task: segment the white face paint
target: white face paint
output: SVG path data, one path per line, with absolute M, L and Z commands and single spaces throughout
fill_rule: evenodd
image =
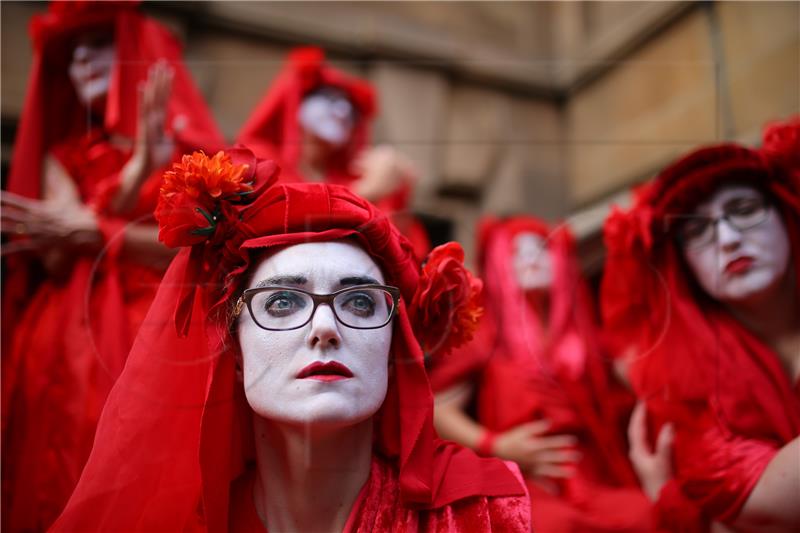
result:
M 514 269 L 518 284 L 523 291 L 548 289 L 552 283 L 552 272 L 551 255 L 547 248 L 545 239 L 534 233 L 526 232 L 516 235 L 513 242 L 514 248 Z
M 353 106 L 343 93 L 336 91 L 322 91 L 312 94 L 304 99 L 298 112 L 298 119 L 303 128 L 335 147 L 340 147 L 347 143 L 353 130 L 355 119 Z
M 76 45 L 69 68 L 69 75 L 78 96 L 82 103 L 89 106 L 95 101 L 103 97 L 109 92 L 112 68 L 115 60 L 115 49 L 113 43 L 101 44 L 86 42 Z
M 699 285 L 712 297 L 722 302 L 734 304 L 765 294 L 779 286 L 788 268 L 791 253 L 790 244 L 783 220 L 775 208 L 767 204 L 764 220 L 747 229 L 738 229 L 727 219 L 717 221 L 715 236 L 704 246 L 689 246 L 685 242 L 682 246 L 684 256 Z M 740 185 L 731 185 L 720 188 L 694 210 L 693 214 L 710 217 L 719 217 L 726 214 L 746 213 L 752 204 L 764 200 L 762 193 L 751 187 Z
M 239 317 L 238 336 L 242 354 L 244 388 L 249 405 L 261 417 L 287 424 L 336 428 L 356 424 L 373 416 L 383 403 L 388 388 L 388 361 L 392 336 L 392 322 L 379 329 L 357 330 L 338 323 L 329 305 L 319 305 L 310 322 L 299 329 L 283 331 L 270 331 L 259 328 L 245 309 Z M 384 278 L 378 266 L 362 248 L 349 242 L 304 243 L 285 248 L 264 259 L 255 269 L 248 287 L 253 287 L 268 280 L 267 285 L 291 285 L 317 294 L 328 294 L 350 285 L 367 283 L 370 278 L 373 283 L 384 283 Z M 333 361 L 347 367 L 352 377 L 323 380 L 302 376 L 302 371 L 315 362 L 328 363 Z

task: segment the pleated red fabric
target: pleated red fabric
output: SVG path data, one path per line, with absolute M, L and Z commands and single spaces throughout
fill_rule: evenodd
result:
M 505 220 L 488 219 L 481 224 L 479 249 L 487 312 L 475 340 L 449 356 L 432 361 L 430 370 L 433 391 L 442 391 L 459 382 L 470 380 L 477 385 L 476 415 L 479 423 L 494 432 L 502 432 L 523 423 L 546 418 L 551 422 L 550 434 L 574 434 L 579 440 L 578 449 L 583 456 L 574 477 L 560 484 L 557 496 L 545 490 L 529 479 L 534 530 L 546 532 L 627 531 L 648 531 L 654 528 L 652 505 L 638 487 L 638 481 L 627 459 L 627 449 L 624 437 L 627 418 L 633 405 L 633 396 L 612 378 L 609 362 L 605 357 L 588 289 L 581 278 L 575 255 L 573 238 L 565 226 L 551 228 L 541 221 L 530 217 L 517 217 Z M 514 237 L 521 233 L 531 233 L 545 237 L 552 259 L 553 281 L 550 291 L 549 332 L 545 335 L 541 319 L 518 285 L 512 264 Z
M 800 118 L 767 129 L 764 146 L 760 151 L 733 144 L 721 144 L 692 151 L 662 171 L 655 180 L 637 191 L 633 207 L 627 213 L 617 209 L 605 223 L 605 239 L 609 252 L 602 289 L 602 308 L 610 336 L 619 347 L 633 347 L 637 354 L 630 371 L 638 395 L 645 399 L 656 426 L 668 421 L 677 427 L 674 448 L 676 478 L 684 494 L 701 507 L 706 518 L 724 521 L 735 518 L 772 457 L 782 446 L 800 434 L 800 389 L 782 368 L 776 353 L 719 304 L 700 290 L 684 262 L 677 244 L 664 227 L 668 215 L 686 213 L 724 183 L 748 184 L 763 191 L 776 206 L 788 230 L 792 250 L 791 275 L 800 278 Z
M 34 62 L 14 150 L 8 184 L 9 191 L 32 198 L 40 198 L 42 166 L 46 154 L 54 157 L 70 175 L 84 203 L 96 211 L 107 246 L 99 256 L 74 256 L 59 277 L 34 277 L 35 258 L 16 255 L 8 257 L 3 282 L 3 527 L 10 531 L 43 531 L 58 516 L 74 487 L 91 449 L 94 430 L 107 394 L 122 369 L 135 334 L 146 313 L 163 272 L 140 264 L 121 257 L 122 232 L 128 223 L 151 220 L 158 195 L 161 173 L 155 172 L 142 187 L 135 209 L 123 216 L 111 213 L 107 206 L 131 151 L 111 142 L 111 136 L 134 137 L 136 124 L 136 86 L 157 59 L 167 60 L 176 71 L 167 124 L 182 116 L 180 133 L 169 126 L 179 146 L 222 144 L 221 136 L 181 60 L 179 43 L 158 23 L 139 14 L 131 2 L 55 2 L 46 13 L 36 16 L 31 23 Z M 84 31 L 104 29 L 113 33 L 117 53 L 103 124 L 87 124 L 87 116 L 76 96 L 66 71 L 73 50 L 73 39 Z
M 479 458 L 469 451 L 437 438 L 432 423 L 432 398 L 419 344 L 410 324 L 407 305 L 413 299 L 420 273 L 409 244 L 378 209 L 341 186 L 318 184 L 278 184 L 274 165 L 257 161 L 244 150 L 231 152 L 235 162 L 247 162 L 253 190 L 240 197 L 242 201 L 217 203 L 208 240 L 181 250 L 166 274 L 122 374 L 111 393 L 99 425 L 94 449 L 76 490 L 53 531 L 225 531 L 239 519 L 239 508 L 232 507 L 231 492 L 253 461 L 251 412 L 235 374 L 234 342 L 228 324 L 232 302 L 238 294 L 252 257 L 267 250 L 299 243 L 350 239 L 362 246 L 382 268 L 387 282 L 399 287 L 402 295 L 393 333 L 391 353 L 393 364 L 387 396 L 375 419 L 374 457 L 384 466 L 370 477 L 369 501 L 385 497 L 383 486 L 396 491 L 390 507 L 408 515 L 433 509 L 471 520 L 466 502 L 485 497 L 494 511 L 514 514 L 505 524 L 517 526 L 524 512 L 525 489 L 504 462 Z M 183 230 L 185 239 L 192 240 L 199 234 L 189 223 Z M 389 531 L 403 530 L 398 524 L 379 520 Z M 367 516 L 359 514 L 354 520 L 365 520 Z

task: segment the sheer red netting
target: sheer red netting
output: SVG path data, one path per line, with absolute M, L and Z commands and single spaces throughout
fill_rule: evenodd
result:
M 701 506 L 706 517 L 724 521 L 735 517 L 776 451 L 800 433 L 800 401 L 798 384 L 790 381 L 774 351 L 699 289 L 683 260 L 677 244 L 664 230 L 668 215 L 685 213 L 723 182 L 749 184 L 765 192 L 778 210 L 788 230 L 792 251 L 791 273 L 800 281 L 800 119 L 766 129 L 763 149 L 755 150 L 729 143 L 698 149 L 669 166 L 651 183 L 637 190 L 633 208 L 626 212 L 618 210 L 606 221 L 605 239 L 609 252 L 602 289 L 602 309 L 612 340 L 620 349 L 633 348 L 631 377 L 639 395 L 646 399 L 656 426 L 668 420 L 676 425 L 675 457 L 676 477 L 686 496 Z
M 393 365 L 387 397 L 376 417 L 373 472 L 358 505 L 373 506 L 351 515 L 351 525 L 370 526 L 364 519 L 380 508 L 406 514 L 426 510 L 435 518 L 422 529 L 457 519 L 469 520 L 472 514 L 459 514 L 459 506 L 478 505 L 479 515 L 499 529 L 527 529 L 527 498 L 519 479 L 500 461 L 478 458 L 474 453 L 437 438 L 432 423 L 432 398 L 420 348 L 409 321 L 407 302 L 411 301 L 420 275 L 408 242 L 375 207 L 339 186 L 316 184 L 271 184 L 276 180 L 275 167 L 241 150 L 230 152 L 235 162 L 248 162 L 254 191 L 246 195 L 248 204 L 229 203 L 218 211 L 209 240 L 181 250 L 166 274 L 122 374 L 111 393 L 100 422 L 92 455 L 66 510 L 54 527 L 54 531 L 195 531 L 222 531 L 247 524 L 246 507 L 232 507 L 231 494 L 246 484 L 248 465 L 253 459 L 251 416 L 242 388 L 235 375 L 234 343 L 228 327 L 231 298 L 237 294 L 251 257 L 264 250 L 298 243 L 351 239 L 360 244 L 383 269 L 387 281 L 402 291 L 399 313 L 395 320 L 391 352 Z M 410 521 L 375 521 L 381 531 L 405 531 Z M 200 220 L 185 221 L 184 238 L 194 238 Z

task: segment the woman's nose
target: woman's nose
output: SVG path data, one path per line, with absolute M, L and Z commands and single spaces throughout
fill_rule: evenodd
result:
M 722 219 L 717 222 L 717 240 L 721 249 L 728 251 L 737 249 L 741 242 L 741 231 L 736 228 L 725 219 Z
M 326 304 L 322 304 L 317 307 L 311 320 L 311 328 L 309 332 L 308 340 L 311 347 L 328 348 L 338 348 L 341 342 L 341 338 L 339 329 L 340 325 L 337 320 L 330 306 Z

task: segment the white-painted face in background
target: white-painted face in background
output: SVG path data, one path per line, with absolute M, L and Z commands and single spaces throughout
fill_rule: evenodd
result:
M 334 147 L 341 147 L 349 141 L 355 122 L 355 115 L 353 106 L 344 93 L 332 89 L 319 91 L 308 96 L 304 99 L 298 112 L 298 119 L 303 128 Z
M 787 231 L 779 212 L 765 201 L 763 194 L 756 189 L 745 185 L 729 185 L 717 189 L 706 201 L 695 208 L 693 215 L 717 218 L 726 213 L 728 219 L 718 220 L 715 228 L 709 227 L 705 230 L 715 232 L 710 239 L 702 239 L 698 242 L 709 241 L 703 246 L 684 237 L 681 244 L 684 256 L 699 285 L 712 297 L 724 303 L 733 304 L 762 296 L 780 285 L 789 265 L 791 252 Z M 683 234 L 699 235 L 700 228 L 685 228 Z M 736 228 L 737 221 L 745 221 L 737 223 L 747 229 Z M 729 220 L 734 216 L 734 224 Z
M 88 107 L 106 96 L 111 85 L 111 73 L 116 55 L 113 42 L 108 36 L 94 36 L 90 35 L 80 39 L 72 52 L 72 61 L 69 66 L 69 77 L 81 102 Z
M 345 326 L 338 321 L 328 305 L 323 304 L 318 306 L 310 322 L 298 329 L 282 331 L 271 331 L 260 328 L 245 309 L 241 314 L 238 322 L 238 339 L 241 347 L 245 393 L 250 406 L 259 416 L 285 424 L 333 428 L 353 425 L 372 417 L 383 403 L 388 388 L 388 363 L 393 330 L 392 323 L 378 329 L 360 330 Z M 321 294 L 329 294 L 345 287 L 370 283 L 384 283 L 383 275 L 374 260 L 358 245 L 343 241 L 297 244 L 280 250 L 264 259 L 256 266 L 248 286 L 252 288 L 260 284 L 290 286 Z M 303 376 L 306 369 L 315 362 L 324 363 L 336 362 L 345 367 L 350 376 L 330 380 Z
M 553 280 L 551 255 L 548 249 L 546 240 L 540 235 L 530 232 L 523 232 L 515 236 L 513 241 L 514 255 L 514 271 L 520 288 L 524 291 L 539 291 L 548 289 L 551 285 Z

